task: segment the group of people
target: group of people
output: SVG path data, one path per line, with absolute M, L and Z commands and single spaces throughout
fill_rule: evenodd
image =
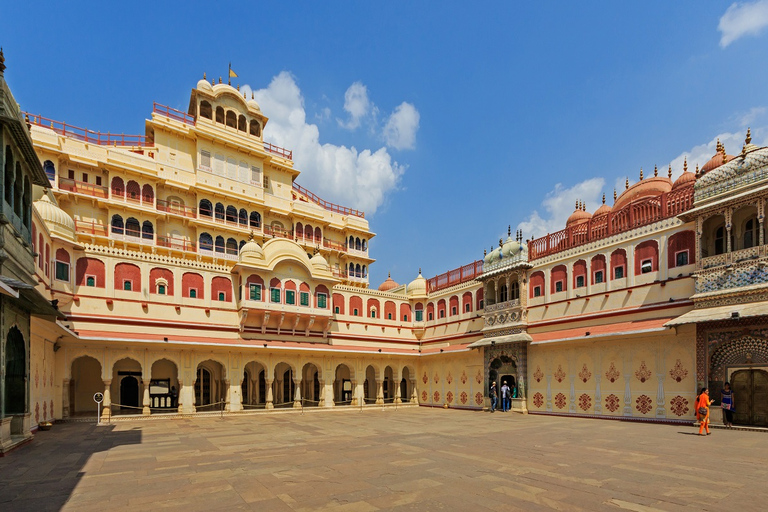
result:
M 510 410 L 511 406 L 511 399 L 516 398 L 517 390 L 509 387 L 506 381 L 503 381 L 500 391 L 502 402 L 502 406 L 501 408 L 502 412 L 506 412 Z M 497 406 L 499 394 L 496 389 L 496 382 L 493 382 L 489 391 L 489 395 L 491 402 L 491 413 L 495 412 Z
M 714 401 L 709 398 L 709 391 L 707 387 L 703 387 L 697 397 L 695 404 L 696 415 L 700 426 L 699 431 L 699 435 L 710 435 L 709 427 L 710 419 L 710 406 Z M 723 411 L 723 422 L 726 427 L 733 427 L 734 395 L 729 382 L 725 382 L 723 390 L 721 392 L 721 407 Z

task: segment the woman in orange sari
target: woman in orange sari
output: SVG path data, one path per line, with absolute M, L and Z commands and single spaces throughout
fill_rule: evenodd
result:
M 695 408 L 696 406 L 696 412 L 700 425 L 699 435 L 710 435 L 709 426 L 709 421 L 710 417 L 709 412 L 709 408 L 713 401 L 709 399 L 708 388 L 704 387 L 697 398 Z M 706 434 L 703 433 L 706 428 Z

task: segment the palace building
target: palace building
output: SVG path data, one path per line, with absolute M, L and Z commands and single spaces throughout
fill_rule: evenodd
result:
M 377 288 L 369 286 L 369 241 L 375 236 L 363 212 L 330 203 L 302 187 L 291 151 L 264 141 L 269 122 L 257 102 L 231 85 L 202 78 L 192 90 L 186 113 L 155 103 L 141 135 L 119 135 L 88 130 L 19 111 L 3 81 L 10 107 L 3 107 L 5 245 L 16 244 L 17 270 L 3 284 L 38 301 L 20 305 L 3 295 L 3 418 L 27 418 L 2 427 L 27 438 L 41 421 L 95 415 L 94 393 L 104 393 L 102 416 L 180 414 L 299 407 L 433 406 L 472 409 L 487 409 L 490 382 L 507 383 L 513 388 L 512 409 L 520 412 L 659 421 L 693 421 L 696 389 L 707 382 L 716 398 L 723 381 L 731 379 L 744 410 L 737 410 L 737 422 L 768 426 L 768 275 L 763 221 L 768 195 L 768 149 L 746 144 L 739 156 L 726 155 L 723 147 L 700 171 L 644 177 L 591 214 L 579 202 L 563 230 L 529 241 L 511 233 L 481 259 L 427 280 L 420 273 L 406 285 L 389 278 Z

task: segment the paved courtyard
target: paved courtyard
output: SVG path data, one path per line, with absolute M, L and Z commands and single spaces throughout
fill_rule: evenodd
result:
M 384 510 L 695 510 L 764 510 L 768 499 L 768 435 L 754 432 L 715 430 L 709 438 L 698 437 L 693 427 L 451 410 L 416 408 L 395 410 L 373 408 L 365 411 L 323 412 L 127 422 L 101 427 L 83 423 L 59 424 L 52 431 L 38 433 L 34 442 L 0 459 L 0 510 L 14 511 L 73 510 L 247 510 L 272 511 L 328 510 L 351 511 Z

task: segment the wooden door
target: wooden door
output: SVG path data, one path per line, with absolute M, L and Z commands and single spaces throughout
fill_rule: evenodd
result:
M 734 392 L 734 421 L 739 424 L 758 426 L 768 426 L 768 372 L 761 370 L 739 370 L 732 375 L 732 388 Z

